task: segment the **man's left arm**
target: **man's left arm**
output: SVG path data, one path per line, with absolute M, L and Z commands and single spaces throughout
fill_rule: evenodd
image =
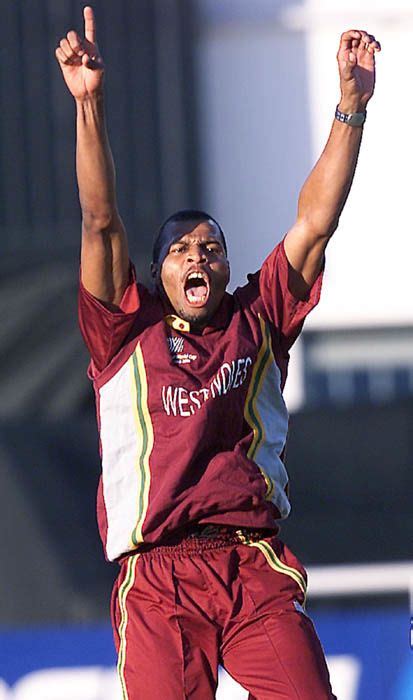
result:
M 289 278 L 289 287 L 294 296 L 300 299 L 304 299 L 317 277 L 323 264 L 325 248 L 336 228 L 352 184 L 362 137 L 363 126 L 352 125 L 334 118 L 328 141 L 320 158 L 305 183 L 299 195 L 297 220 L 286 236 L 284 243 L 286 255 L 291 268 Z M 337 57 L 340 79 L 341 99 L 337 109 L 344 115 L 364 113 L 374 90 L 375 80 L 375 53 L 381 50 L 379 42 L 365 31 L 357 30 L 349 30 L 342 34 Z

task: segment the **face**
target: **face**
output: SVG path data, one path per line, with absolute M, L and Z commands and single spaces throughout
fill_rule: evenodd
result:
M 229 267 L 220 232 L 215 223 L 208 221 L 194 222 L 169 222 L 171 237 L 177 239 L 171 245 L 160 270 L 155 276 L 161 281 L 163 290 L 178 316 L 200 329 L 204 327 L 215 313 L 222 299 L 229 280 Z

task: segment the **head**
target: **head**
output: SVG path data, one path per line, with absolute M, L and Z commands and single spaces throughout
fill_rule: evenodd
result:
M 229 280 L 229 266 L 225 238 L 221 228 L 217 222 L 205 212 L 194 210 L 183 210 L 171 216 L 162 224 L 154 245 L 151 271 L 160 292 L 167 298 L 179 317 L 191 323 L 194 328 L 202 329 L 214 315 L 222 300 Z

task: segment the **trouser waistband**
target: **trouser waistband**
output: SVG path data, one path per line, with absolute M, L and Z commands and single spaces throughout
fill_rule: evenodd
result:
M 275 536 L 276 532 L 266 529 L 261 529 L 231 526 L 224 526 L 212 524 L 198 525 L 188 527 L 183 531 L 172 534 L 159 543 L 143 545 L 136 553 L 140 553 L 146 556 L 160 554 L 179 555 L 190 554 L 203 551 L 237 545 L 247 542 L 255 542 L 271 536 Z

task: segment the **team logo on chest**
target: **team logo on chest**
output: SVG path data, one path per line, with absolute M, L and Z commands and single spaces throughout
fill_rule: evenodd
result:
M 184 351 L 184 338 L 177 336 L 169 336 L 167 339 L 168 345 L 172 360 L 174 364 L 187 364 L 197 359 L 197 355 L 190 353 Z

